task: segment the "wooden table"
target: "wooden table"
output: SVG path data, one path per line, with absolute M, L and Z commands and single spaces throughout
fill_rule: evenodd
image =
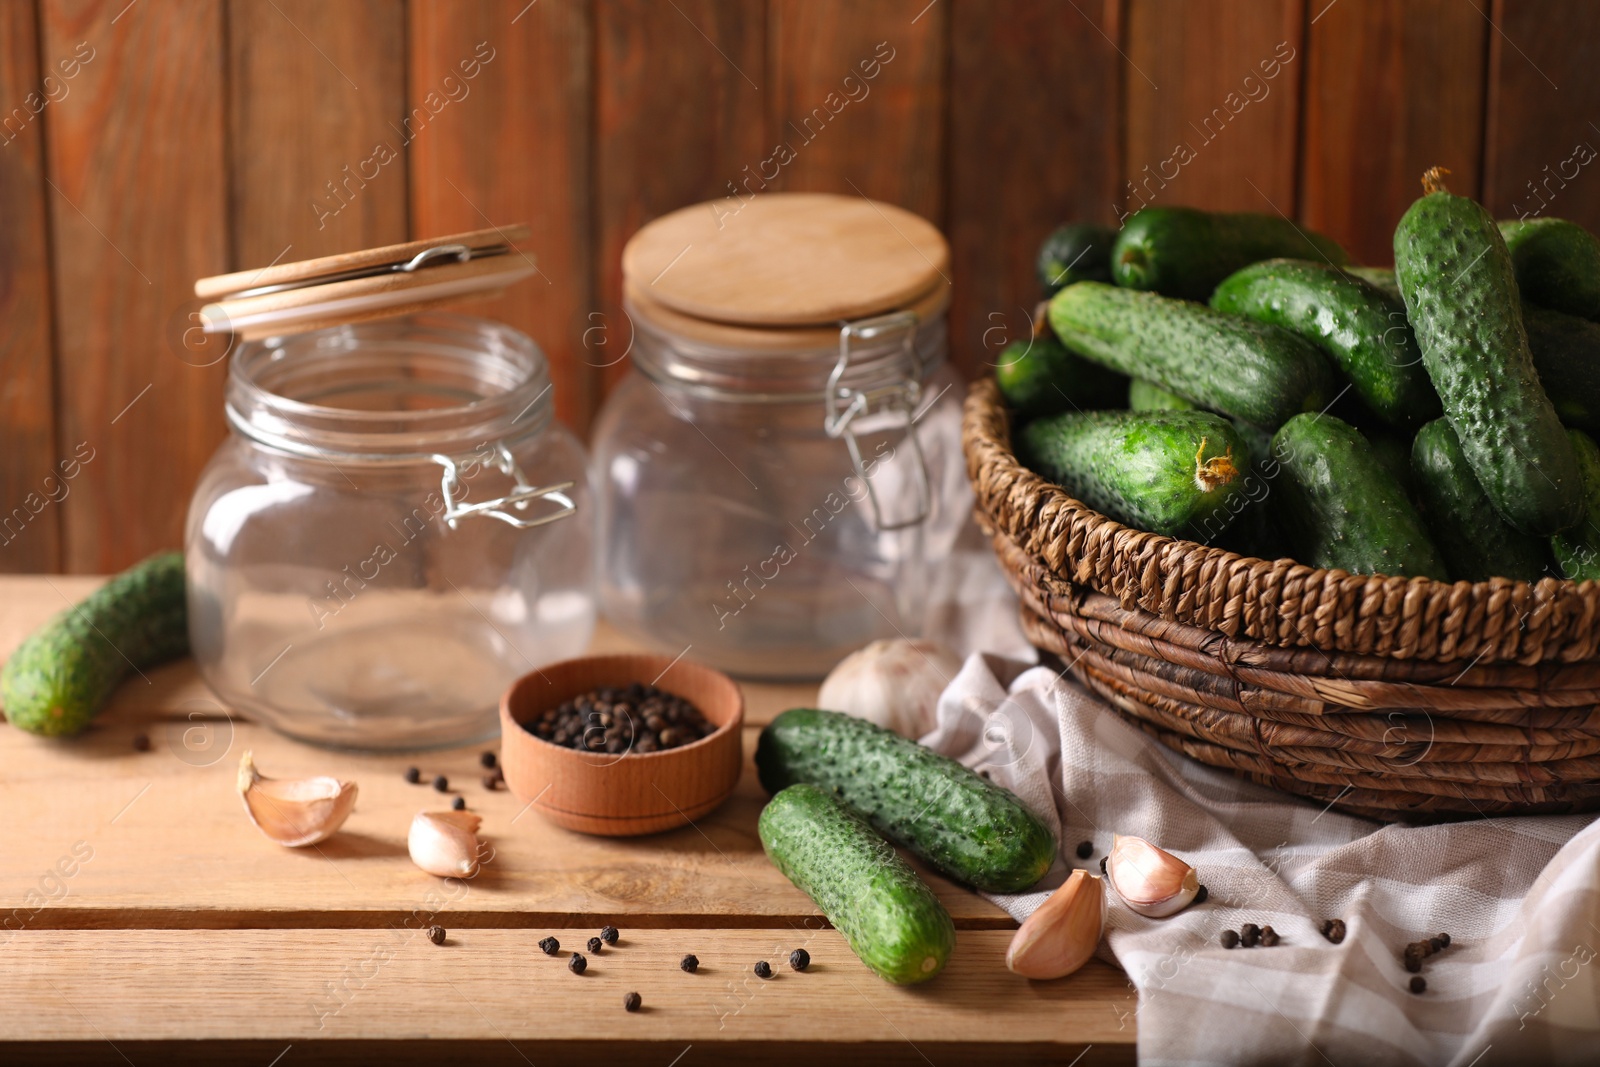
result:
M 731 801 L 693 827 L 639 839 L 596 839 L 550 827 L 507 792 L 483 789 L 478 747 L 418 755 L 349 755 L 298 744 L 223 709 L 186 661 L 133 677 L 86 736 L 55 742 L 0 725 L 0 1062 L 232 1062 L 286 1067 L 327 1062 L 552 1064 L 605 1062 L 685 1067 L 716 1063 L 1106 1063 L 1132 1060 L 1134 995 L 1123 975 L 1098 961 L 1067 980 L 1041 984 L 1013 977 L 1002 964 L 1013 921 L 978 896 L 930 875 L 960 932 L 948 970 L 924 987 L 896 988 L 868 973 L 807 899 L 766 861 L 754 827 L 764 796 L 749 765 Z M 243 749 L 271 776 L 329 773 L 360 783 L 359 805 L 341 832 L 321 846 L 291 851 L 268 842 L 248 823 L 233 785 Z M 409 862 L 405 841 L 411 815 L 446 799 L 401 777 L 409 764 L 445 776 L 483 820 L 495 857 L 474 881 L 452 884 L 423 873 Z M 0 577 L 0 652 L 7 653 L 37 624 L 93 588 L 94 578 Z M 815 695 L 811 687 L 748 685 L 747 762 L 760 724 Z M 547 934 L 577 948 L 608 922 L 623 932 L 578 978 L 535 946 Z M 806 945 L 815 963 L 802 975 L 782 965 L 790 948 Z M 419 932 L 435 922 L 450 931 L 441 947 Z M 645 1010 L 624 1013 L 626 991 L 641 992 Z M 601 631 L 597 648 L 628 647 L 615 633 Z M 754 977 L 753 963 L 773 960 L 773 979 Z M 692 951 L 702 963 L 694 976 L 677 966 Z M 137 734 L 151 738 L 150 751 L 135 751 Z

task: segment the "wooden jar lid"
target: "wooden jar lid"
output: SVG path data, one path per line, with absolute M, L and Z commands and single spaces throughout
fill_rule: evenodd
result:
M 625 245 L 622 268 L 630 299 L 646 317 L 656 307 L 680 316 L 749 328 L 814 328 L 837 324 L 923 305 L 943 303 L 949 259 L 948 246 L 939 230 L 923 218 L 895 206 L 858 197 L 811 193 L 774 193 L 740 200 L 728 199 L 686 207 L 648 223 Z
M 493 295 L 536 272 L 533 260 L 513 246 L 530 235 L 527 227 L 520 224 L 412 241 L 199 279 L 195 284 L 196 297 L 209 301 L 200 311 L 206 332 L 231 332 L 247 340 L 414 313 L 469 298 Z

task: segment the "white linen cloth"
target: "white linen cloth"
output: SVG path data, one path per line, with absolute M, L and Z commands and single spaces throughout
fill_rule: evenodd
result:
M 1385 826 L 1245 782 L 1169 751 L 1055 670 L 975 653 L 941 696 L 936 729 L 921 740 L 1008 787 L 1053 824 L 1062 848 L 1039 891 L 990 899 L 1021 921 L 1077 866 L 1097 872 L 1114 832 L 1142 836 L 1195 865 L 1210 899 L 1167 919 L 1143 919 L 1107 892 L 1107 940 L 1100 953 L 1124 968 L 1137 992 L 1138 1055 L 1140 1064 L 1409 1065 L 1600 1064 L 1600 824 L 1587 817 L 1494 817 L 1436 826 Z M 1400 954 L 1407 943 L 1442 932 L 1451 934 L 1452 946 L 1424 962 L 1425 993 L 1411 994 Z M 1283 941 L 1278 947 L 1224 950 L 1218 936 L 1247 922 L 1273 926 Z M 1318 932 L 1324 918 L 1343 918 L 1349 930 L 1343 944 L 1333 945 Z M 1094 843 L 1094 857 L 1079 862 L 1073 852 L 1083 839 Z

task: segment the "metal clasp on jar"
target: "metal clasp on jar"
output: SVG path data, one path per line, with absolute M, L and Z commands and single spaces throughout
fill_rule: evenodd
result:
M 458 502 L 457 496 L 463 486 L 458 459 L 436 453 L 430 457 L 444 468 L 441 486 L 445 509 L 442 517 L 452 530 L 462 518 L 480 515 L 502 521 L 520 529 L 525 529 L 544 525 L 572 515 L 576 510 L 575 502 L 567 493 L 576 483 L 569 481 L 546 487 L 535 487 L 528 484 L 526 477 L 507 446 L 499 440 L 492 447 L 492 465 L 514 479 L 513 492 L 491 500 L 475 503 Z M 558 504 L 560 510 L 528 518 L 504 509 L 510 508 L 517 512 L 525 512 L 535 500 L 545 500 Z
M 918 318 L 913 312 L 901 312 L 848 323 L 840 329 L 840 355 L 827 383 L 824 428 L 828 436 L 845 440 L 855 472 L 867 488 L 876 530 L 893 531 L 919 525 L 927 519 L 931 509 L 931 485 L 924 454 L 917 435 L 915 416 L 921 393 L 920 364 L 914 346 Z M 913 516 L 893 522 L 886 521 L 876 488 L 863 463 L 860 447 L 851 423 L 874 409 L 899 412 L 904 419 L 905 439 L 912 449 L 918 505 Z M 841 384 L 852 360 L 853 344 L 880 341 L 897 333 L 902 334 L 903 353 L 911 368 L 909 376 L 886 386 L 862 391 Z

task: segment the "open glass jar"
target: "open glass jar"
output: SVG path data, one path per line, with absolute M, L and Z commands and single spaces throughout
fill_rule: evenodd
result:
M 607 399 L 592 442 L 599 499 L 602 607 L 616 627 L 644 641 L 748 678 L 818 678 L 851 651 L 874 639 L 919 633 L 934 571 L 949 552 L 972 504 L 960 452 L 958 378 L 946 362 L 947 250 L 938 231 L 915 215 L 861 198 L 777 193 L 748 201 L 734 218 L 701 204 L 650 223 L 630 243 L 624 257 L 626 307 L 633 327 L 632 370 Z
M 295 737 L 322 744 L 389 750 L 464 743 L 496 733 L 498 700 L 512 680 L 542 664 L 582 653 L 593 632 L 592 520 L 583 447 L 554 419 L 546 359 L 529 337 L 486 319 L 428 313 L 248 342 L 233 357 L 225 396 L 231 434 L 203 472 L 192 502 L 186 535 L 191 641 L 201 672 L 221 698 Z

